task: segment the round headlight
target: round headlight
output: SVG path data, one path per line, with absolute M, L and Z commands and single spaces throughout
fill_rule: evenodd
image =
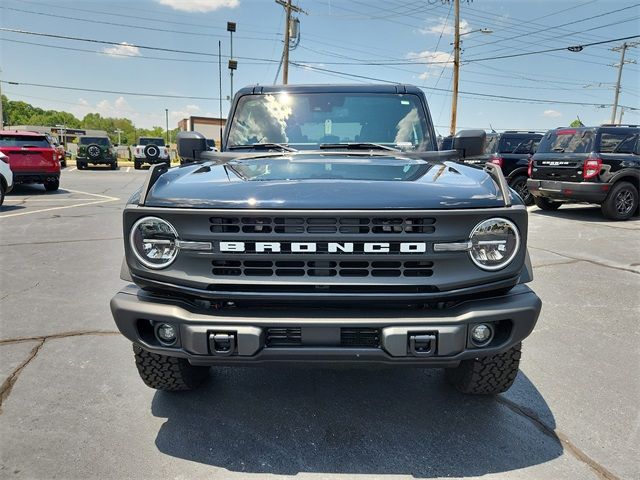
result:
M 520 242 L 520 236 L 516 225 L 511 221 L 501 218 L 493 218 L 480 222 L 472 231 L 470 237 L 472 246 L 469 252 L 472 261 L 479 267 L 485 270 L 498 270 L 507 266 L 515 257 L 519 250 Z
M 152 269 L 161 269 L 170 265 L 175 259 L 178 252 L 177 241 L 178 237 L 177 232 L 173 226 L 166 221 L 156 217 L 146 217 L 139 220 L 133 225 L 130 235 L 130 245 L 137 259 L 145 266 Z

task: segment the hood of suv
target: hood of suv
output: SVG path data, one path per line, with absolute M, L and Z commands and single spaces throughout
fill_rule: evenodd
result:
M 279 155 L 255 156 L 229 160 L 224 163 L 207 162 L 171 169 L 160 177 L 149 192 L 145 204 L 154 207 L 196 208 L 343 209 L 441 209 L 495 207 L 503 206 L 502 196 L 496 184 L 487 173 L 480 169 L 453 162 L 430 161 L 410 158 L 395 153 L 385 154 L 287 153 Z

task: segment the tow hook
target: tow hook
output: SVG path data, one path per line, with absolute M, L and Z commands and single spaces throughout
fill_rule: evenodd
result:
M 215 355 L 222 356 L 226 356 L 230 355 L 234 353 L 236 349 L 236 339 L 235 334 L 231 333 L 209 333 L 209 348 L 211 353 Z
M 432 356 L 436 353 L 437 339 L 436 334 L 411 334 L 409 337 L 409 351 L 411 355 L 419 357 L 427 357 Z

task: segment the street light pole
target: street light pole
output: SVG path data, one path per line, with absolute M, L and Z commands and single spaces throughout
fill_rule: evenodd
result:
M 115 132 L 116 133 L 118 134 L 118 145 L 121 145 L 121 133 L 123 133 L 123 130 L 119 129 L 116 129 Z
M 168 109 L 166 108 L 165 107 L 166 125 L 166 138 L 167 146 L 170 142 L 169 133 L 169 124 L 168 113 Z

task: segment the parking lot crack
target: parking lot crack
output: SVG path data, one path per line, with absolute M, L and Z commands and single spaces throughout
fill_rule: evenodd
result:
M 0 296 L 0 301 L 2 301 L 9 297 L 13 295 L 17 295 L 31 290 L 39 286 L 40 282 L 38 281 L 33 285 L 25 288 L 16 292 L 9 293 L 1 297 Z
M 570 440 L 568 436 L 544 423 L 534 412 L 502 396 L 497 396 L 496 401 L 508 408 L 516 414 L 528 420 L 540 431 L 562 445 L 564 449 L 576 459 L 589 467 L 597 476 L 601 480 L 621 480 L 614 474 L 590 457 Z
M 4 402 L 10 394 L 13 387 L 21 373 L 37 355 L 47 339 L 41 339 L 32 349 L 27 357 L 8 377 L 0 386 L 0 415 L 2 412 L 2 406 Z
M 39 342 L 32 348 L 25 360 L 15 369 L 11 373 L 4 382 L 0 386 L 0 414 L 2 414 L 2 406 L 4 402 L 9 396 L 20 375 L 23 371 L 36 357 L 46 342 L 52 340 L 79 336 L 92 335 L 118 335 L 120 332 L 110 331 L 92 330 L 94 331 L 75 331 L 43 336 L 25 337 L 10 339 L 0 340 L 0 345 L 3 345 L 33 341 Z
M 601 261 L 585 258 L 580 257 L 576 257 L 539 247 L 535 247 L 529 244 L 528 248 L 554 254 L 568 259 L 590 263 L 594 265 L 617 270 L 624 271 L 640 275 L 640 272 L 631 268 L 620 266 L 612 265 Z

